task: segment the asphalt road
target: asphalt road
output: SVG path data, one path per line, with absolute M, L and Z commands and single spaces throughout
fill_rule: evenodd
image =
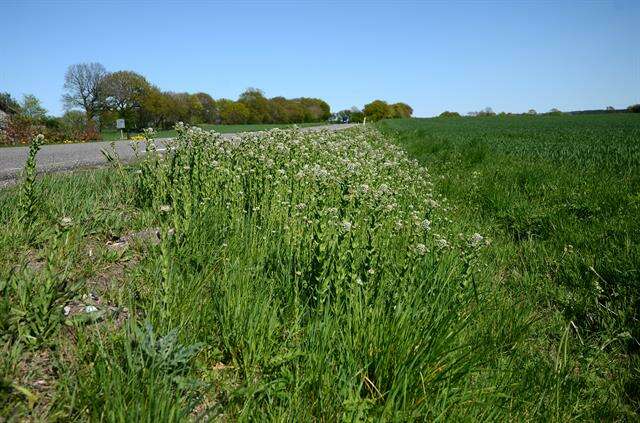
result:
M 69 171 L 76 169 L 97 167 L 104 166 L 107 162 L 101 150 L 111 151 L 110 142 L 105 141 L 87 143 L 71 144 L 47 145 L 43 146 L 37 156 L 37 167 L 38 173 L 45 173 Z M 29 147 L 9 147 L 0 149 L 0 187 L 12 184 L 19 178 L 25 163 L 28 153 Z M 121 160 L 126 161 L 131 160 L 135 157 L 129 141 L 115 141 L 116 150 Z M 328 130 L 332 131 L 341 130 L 353 126 L 353 124 L 341 124 L 337 125 L 327 125 L 302 128 L 301 131 L 309 131 Z M 160 139 L 155 142 L 161 152 L 168 139 Z M 139 143 L 140 150 L 144 152 L 144 143 Z M 222 136 L 231 137 L 238 135 L 229 133 Z

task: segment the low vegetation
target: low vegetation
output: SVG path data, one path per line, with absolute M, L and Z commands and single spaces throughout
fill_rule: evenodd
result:
M 175 148 L 167 155 L 151 153 L 125 168 L 111 152 L 112 168 L 73 175 L 35 178 L 29 161 L 23 185 L 0 192 L 0 414 L 8 419 L 87 420 L 181 420 L 185 419 L 327 421 L 506 420 L 633 419 L 638 411 L 638 239 L 637 206 L 640 122 L 630 115 L 610 115 L 605 118 L 568 117 L 402 120 L 382 121 L 378 129 L 358 127 L 336 133 L 309 133 L 280 129 L 228 139 L 199 128 L 178 127 Z
M 277 128 L 289 128 L 296 127 L 300 128 L 322 126 L 327 124 L 327 122 L 318 122 L 314 123 L 284 124 L 253 124 L 231 125 L 200 124 L 196 126 L 202 129 L 211 131 L 212 130 L 221 133 L 237 133 L 259 131 L 264 131 Z M 116 130 L 102 130 L 102 139 L 107 141 L 118 140 L 122 138 L 120 131 Z M 174 138 L 178 133 L 173 129 L 165 130 L 155 131 L 155 136 L 159 138 L 165 137 Z M 130 136 L 131 139 L 144 139 L 144 134 L 139 134 L 137 135 Z
M 622 420 L 640 412 L 640 248 L 640 196 L 640 115 L 612 113 L 597 115 L 524 116 L 444 119 L 418 119 L 382 122 L 381 128 L 434 175 L 434 192 L 447 198 L 451 206 L 451 219 L 464 227 L 479 231 L 493 240 L 483 264 L 483 276 L 497 281 L 532 314 L 527 340 L 532 354 L 530 363 L 522 361 L 522 379 L 540 377 L 529 372 L 554 355 L 549 352 L 561 348 L 568 372 L 562 388 L 564 401 L 574 409 L 566 415 L 591 420 Z

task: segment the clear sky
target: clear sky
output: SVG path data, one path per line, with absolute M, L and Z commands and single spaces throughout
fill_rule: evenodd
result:
M 98 61 L 111 71 L 133 69 L 164 90 L 195 92 L 204 91 L 216 97 L 236 98 L 247 87 L 262 88 L 267 96 L 318 97 L 325 99 L 335 111 L 381 98 L 390 102 L 405 101 L 414 107 L 416 116 L 432 116 L 446 109 L 464 113 L 490 106 L 496 111 L 522 112 L 532 108 L 544 112 L 553 107 L 569 110 L 627 106 L 640 101 L 640 1 L 564 2 L 445 2 L 394 1 L 344 2 L 245 1 L 229 3 L 200 1 L 166 2 L 83 1 L 37 2 L 0 0 L 0 89 L 19 97 L 28 92 L 37 95 L 52 114 L 62 114 L 61 94 L 65 69 L 72 63 Z

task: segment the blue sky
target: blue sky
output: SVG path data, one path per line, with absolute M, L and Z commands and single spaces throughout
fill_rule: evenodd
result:
M 0 19 L 3 28 L 0 43 L 0 89 L 19 97 L 28 92 L 37 95 L 52 114 L 62 114 L 61 94 L 65 69 L 72 63 L 98 61 L 109 70 L 135 70 L 164 90 L 211 93 L 214 97 L 236 98 L 247 87 L 259 87 L 269 96 L 313 96 L 325 99 L 336 110 L 362 105 L 376 98 L 410 103 L 418 116 L 432 116 L 446 109 L 464 113 L 489 106 L 498 111 L 522 112 L 532 108 L 545 112 L 553 107 L 568 110 L 626 106 L 640 102 L 640 48 L 638 30 L 640 23 L 640 1 L 578 2 L 434 2 L 400 1 L 341 2 L 245 1 L 230 3 L 197 1 L 165 2 L 84 1 L 36 2 L 0 0 Z

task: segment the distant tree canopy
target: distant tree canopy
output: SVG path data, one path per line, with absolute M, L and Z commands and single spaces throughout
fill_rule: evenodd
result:
M 407 103 L 400 103 L 388 104 L 387 102 L 380 100 L 375 100 L 372 102 L 365 105 L 361 115 L 371 121 L 377 121 L 383 119 L 408 118 L 412 116 L 413 110 Z M 356 118 L 359 116 L 356 112 Z
M 390 104 L 382 100 L 376 100 L 364 106 L 362 111 L 355 107 L 332 115 L 329 104 L 322 99 L 309 97 L 286 98 L 281 96 L 267 98 L 261 89 L 251 87 L 242 92 L 236 101 L 229 99 L 214 99 L 210 94 L 203 92 L 193 93 L 164 91 L 151 83 L 141 74 L 127 70 L 109 72 L 101 63 L 78 63 L 68 67 L 64 79 L 64 92 L 62 98 L 65 114 L 62 118 L 51 118 L 35 96 L 26 96 L 21 105 L 7 93 L 0 93 L 0 111 L 10 115 L 19 115 L 26 125 L 40 124 L 58 128 L 73 128 L 76 133 L 81 125 L 90 130 L 84 138 L 91 136 L 102 127 L 114 127 L 116 119 L 125 118 L 126 130 L 140 130 L 149 126 L 160 129 L 170 128 L 180 121 L 189 124 L 306 123 L 319 122 L 330 120 L 336 122 L 358 122 L 411 117 L 414 112 L 410 105 L 401 102 Z
M 371 122 L 383 119 L 408 118 L 413 114 L 413 110 L 407 103 L 399 103 L 389 104 L 382 100 L 376 100 L 365 105 L 362 111 L 355 106 L 350 109 L 345 109 L 333 114 L 329 116 L 329 121 L 339 123 L 345 122 L 358 123 L 362 123 L 365 118 Z
M 40 121 L 45 119 L 47 115 L 47 111 L 41 104 L 40 100 L 34 95 L 30 94 L 23 95 L 23 99 L 20 105 L 20 113 L 27 118 L 33 121 Z
M 218 101 L 220 112 L 221 121 L 227 124 L 244 124 L 248 123 L 251 117 L 251 111 L 243 102 L 236 102 L 226 99 L 222 99 Z
M 12 97 L 10 93 L 6 92 L 0 92 L 0 111 L 4 112 L 8 114 L 15 114 L 20 112 L 20 106 L 16 100 Z
M 364 120 L 364 113 L 358 108 L 354 106 L 354 107 L 351 108 L 350 113 L 350 119 L 349 121 L 353 123 L 362 123 Z
M 201 110 L 198 119 L 201 123 L 213 123 L 218 121 L 219 119 L 216 101 L 207 93 L 201 92 L 194 94 L 196 100 L 199 102 Z
M 89 120 L 93 119 L 100 111 L 102 106 L 101 102 L 102 98 L 100 91 L 103 80 L 107 75 L 105 67 L 99 63 L 81 63 L 69 66 L 65 75 L 63 102 L 65 110 L 70 110 L 78 107 L 84 110 L 86 115 Z
M 190 124 L 298 123 L 326 121 L 331 115 L 330 106 L 321 99 L 304 97 L 289 99 L 282 97 L 267 98 L 261 90 L 256 88 L 248 88 L 239 97 L 237 101 L 226 99 L 215 100 L 209 93 L 199 92 L 194 94 L 181 92 L 164 91 L 153 85 L 143 76 L 135 72 L 126 70 L 109 73 L 100 63 L 81 63 L 70 66 L 65 75 L 63 102 L 66 111 L 81 109 L 90 123 L 95 117 L 100 126 L 113 126 L 117 118 L 125 118 L 127 129 L 138 130 L 148 126 L 159 128 L 169 128 L 181 121 Z M 19 109 L 19 105 L 7 94 L 0 97 L 0 107 L 8 113 Z
M 461 117 L 461 116 L 458 112 L 444 111 L 438 116 L 441 117 L 445 118 L 454 117 Z
M 486 116 L 495 116 L 496 114 L 491 107 L 485 107 L 485 108 L 479 111 L 476 116 L 481 116 L 479 117 Z
M 629 106 L 627 109 L 628 112 L 635 113 L 640 113 L 640 104 L 636 104 Z
M 111 125 L 116 117 L 125 118 L 128 128 L 140 129 L 147 126 L 162 128 L 170 128 L 178 122 L 197 124 L 297 123 L 326 121 L 330 115 L 330 106 L 321 99 L 307 98 L 287 99 L 283 97 L 266 98 L 261 90 L 254 88 L 247 89 L 239 97 L 237 101 L 226 99 L 215 100 L 211 95 L 203 92 L 193 94 L 163 91 L 152 85 L 142 76 L 130 71 L 122 71 L 109 74 L 103 79 L 101 88 L 103 109 L 102 122 Z
M 364 115 L 368 120 L 373 121 L 378 121 L 383 119 L 392 117 L 392 110 L 388 103 L 384 101 L 380 100 L 374 100 L 374 101 L 365 105 L 363 111 Z
M 131 71 L 118 71 L 107 75 L 102 79 L 100 91 L 102 96 L 102 102 L 106 110 L 117 112 L 118 117 L 126 119 L 131 123 L 131 127 L 138 127 L 143 126 L 147 122 L 142 122 L 140 118 L 144 115 L 142 108 L 145 104 L 145 100 L 152 90 L 151 84 L 141 75 Z
M 391 105 L 390 106 L 392 114 L 392 118 L 409 118 L 413 114 L 413 110 L 408 104 L 399 102 Z

